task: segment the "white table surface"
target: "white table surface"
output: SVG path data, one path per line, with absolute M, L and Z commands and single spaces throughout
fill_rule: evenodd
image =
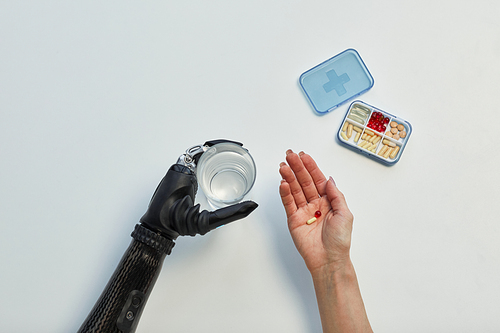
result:
M 130 234 L 167 169 L 187 147 L 212 139 L 225 138 L 243 142 L 255 158 L 259 174 L 251 197 L 261 205 L 250 217 L 201 237 L 178 239 L 172 255 L 168 257 L 138 327 L 138 332 L 321 332 L 321 327 L 310 276 L 290 239 L 278 193 L 278 167 L 288 147 L 314 156 L 326 175 L 333 175 L 355 216 L 351 253 L 371 324 L 377 332 L 500 332 L 499 306 L 500 244 L 499 128 L 500 112 L 500 2 L 496 1 L 204 1 L 19 1 L 0 2 L 0 297 L 0 332 L 76 332 L 99 296 L 131 240 Z M 414 131 L 398 165 L 388 168 L 340 146 L 334 138 L 348 104 L 324 116 L 315 115 L 300 89 L 297 78 L 303 72 L 349 47 L 358 51 L 375 79 L 375 86 L 359 99 L 409 120 Z M 206 205 L 202 193 L 197 199 Z

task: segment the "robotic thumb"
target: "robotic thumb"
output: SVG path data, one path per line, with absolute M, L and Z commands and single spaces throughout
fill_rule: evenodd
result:
M 258 207 L 258 204 L 252 201 L 246 201 L 226 207 L 225 207 L 209 213 L 209 223 L 210 231 L 221 226 L 229 223 L 246 217 Z
M 197 234 L 203 235 L 212 230 L 229 223 L 246 217 L 259 206 L 253 201 L 246 201 L 210 212 L 206 210 L 200 211 L 200 204 L 193 206 L 192 198 L 188 195 L 174 203 L 170 211 L 168 225 L 180 235 L 184 236 L 188 235 L 193 236 Z

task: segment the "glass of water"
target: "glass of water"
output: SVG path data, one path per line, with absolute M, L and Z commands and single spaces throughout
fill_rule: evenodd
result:
M 254 160 L 247 150 L 239 145 L 232 143 L 219 143 L 211 147 L 202 154 L 197 164 L 196 174 L 199 185 L 207 198 L 210 205 L 215 208 L 220 208 L 229 205 L 237 203 L 243 199 L 253 187 L 256 177 L 256 168 Z

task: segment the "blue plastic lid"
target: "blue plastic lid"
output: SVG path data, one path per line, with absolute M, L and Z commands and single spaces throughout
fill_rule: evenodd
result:
M 373 86 L 374 82 L 373 78 L 356 50 L 352 49 L 348 49 L 307 71 L 301 75 L 299 81 L 301 86 L 317 113 L 326 113 L 332 110 L 351 99 L 367 91 Z

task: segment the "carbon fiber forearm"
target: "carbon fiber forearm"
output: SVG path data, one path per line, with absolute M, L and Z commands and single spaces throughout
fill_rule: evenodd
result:
M 120 332 L 127 333 L 135 331 L 142 311 L 155 283 L 166 255 L 170 252 L 173 242 L 166 240 L 172 244 L 166 251 L 164 247 L 158 245 L 158 241 L 142 234 L 138 235 L 136 231 L 146 229 L 138 225 L 133 234 L 134 238 L 121 260 L 119 264 L 100 297 L 84 322 L 78 332 L 111 333 Z

